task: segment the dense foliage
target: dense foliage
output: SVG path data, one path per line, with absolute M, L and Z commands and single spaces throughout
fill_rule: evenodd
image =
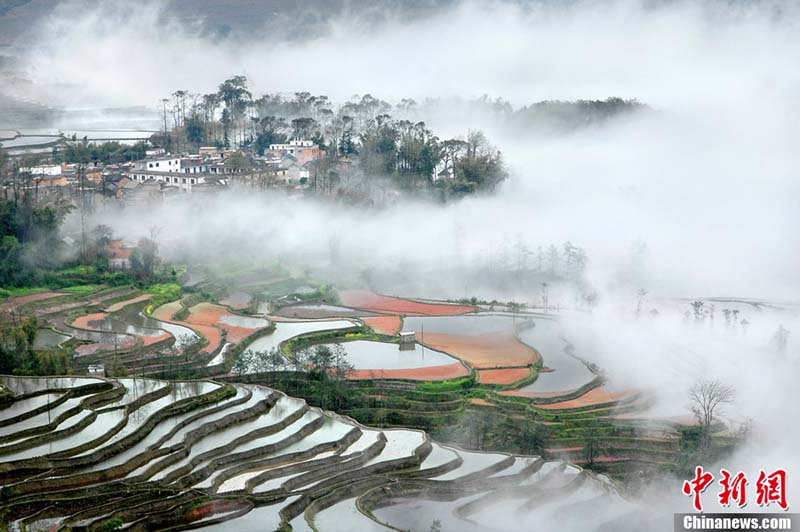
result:
M 34 317 L 17 318 L 5 316 L 0 319 L 0 374 L 39 375 L 55 375 L 66 374 L 68 367 L 68 358 L 66 352 L 58 349 L 52 350 L 40 350 L 35 348 L 35 342 L 39 326 L 38 320 Z
M 479 131 L 468 132 L 465 139 L 440 139 L 421 121 L 411 117 L 412 100 L 404 100 L 395 107 L 368 94 L 351 100 L 336 108 L 326 96 L 314 96 L 307 92 L 296 92 L 292 98 L 268 94 L 254 99 L 244 76 L 236 76 L 222 82 L 217 92 L 200 96 L 181 90 L 163 101 L 164 130 L 150 141 L 167 149 L 197 148 L 201 145 L 234 146 L 249 148 L 257 155 L 263 155 L 270 145 L 296 139 L 311 140 L 325 150 L 326 156 L 312 165 L 309 183 L 314 191 L 325 194 L 344 190 L 343 182 L 353 177 L 369 180 L 387 180 L 398 188 L 409 191 L 434 190 L 444 197 L 492 190 L 507 177 L 502 156 Z
M 147 143 L 142 141 L 130 146 L 115 141 L 99 143 L 90 143 L 86 138 L 79 140 L 74 138 L 69 141 L 63 143 L 53 149 L 53 162 L 58 163 L 93 163 L 116 164 L 142 159 L 146 156 Z

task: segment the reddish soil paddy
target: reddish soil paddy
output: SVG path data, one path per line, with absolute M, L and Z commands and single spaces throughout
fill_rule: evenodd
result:
M 228 316 L 235 317 L 236 315 L 229 312 L 225 306 L 209 303 L 200 303 L 190 308 L 190 315 L 187 319 L 188 322 L 195 325 L 202 325 L 220 327 L 227 332 L 226 341 L 234 343 L 238 343 L 246 337 L 259 329 L 232 325 L 221 321 L 223 317 Z
M 206 338 L 209 343 L 201 352 L 210 353 L 220 347 L 222 340 L 221 330 L 216 327 L 208 325 L 201 325 L 175 320 L 172 318 L 175 313 L 181 310 L 180 302 L 176 301 L 162 305 L 154 310 L 152 316 L 159 320 L 184 326 L 193 330 L 198 334 Z
M 107 315 L 103 312 L 96 313 L 80 316 L 73 321 L 71 325 L 77 328 L 85 329 L 90 330 L 97 330 L 93 323 L 104 320 Z
M 569 390 L 549 392 L 525 392 L 517 390 L 505 390 L 505 391 L 498 392 L 505 395 L 510 395 L 523 397 L 536 398 L 548 398 L 559 397 L 567 395 L 576 391 L 577 390 Z
M 152 316 L 157 319 L 163 321 L 169 322 L 173 322 L 173 315 L 182 309 L 179 301 L 175 301 L 168 303 L 164 304 L 153 310 Z
M 471 404 L 482 406 L 487 406 L 491 407 L 495 406 L 495 405 L 483 399 L 479 398 L 471 398 L 470 401 Z
M 608 463 L 621 462 L 628 461 L 628 458 L 619 457 L 603 456 L 598 457 L 593 457 L 592 460 L 593 463 Z M 588 459 L 573 459 L 575 460 L 569 460 L 573 463 L 578 464 L 584 464 L 588 463 Z
M 536 363 L 540 358 L 538 353 L 532 348 L 520 342 L 512 333 L 495 333 L 473 336 L 433 333 L 417 334 L 417 340 L 425 345 L 458 358 L 475 368 L 502 368 L 512 366 L 525 366 Z
M 373 329 L 377 334 L 394 335 L 399 332 L 403 322 L 399 316 L 381 316 L 379 317 L 374 317 L 362 318 L 362 320 L 365 324 Z
M 78 328 L 101 332 L 105 332 L 95 324 L 105 319 L 108 315 L 107 313 L 103 312 L 96 313 L 80 316 L 73 321 L 71 325 Z M 169 333 L 165 332 L 163 334 L 154 337 L 146 336 L 137 336 L 135 337 L 142 341 L 144 346 L 148 346 L 168 339 L 172 336 Z M 129 342 L 124 342 L 126 348 L 132 346 L 136 341 L 131 341 Z M 123 347 L 121 345 L 117 347 Z
M 248 308 L 252 300 L 252 295 L 246 292 L 235 292 L 230 294 L 229 294 L 224 298 L 219 300 L 219 303 L 236 310 L 242 310 Z
M 131 337 L 126 337 L 126 340 L 123 341 L 116 346 L 105 343 L 96 342 L 88 344 L 83 344 L 76 347 L 75 350 L 76 355 L 82 356 L 94 354 L 101 352 L 106 352 L 111 349 L 126 350 L 135 346 L 135 340 Z
M 107 312 L 116 312 L 129 305 L 149 300 L 153 297 L 151 294 L 143 294 L 134 298 L 113 304 L 107 308 Z
M 420 368 L 398 369 L 376 369 L 356 370 L 349 374 L 348 378 L 352 380 L 375 379 L 401 379 L 427 381 L 436 381 L 452 379 L 466 376 L 470 373 L 461 363 L 446 365 Z
M 695 417 L 687 416 L 659 417 L 650 417 L 635 413 L 625 413 L 621 414 L 616 414 L 605 416 L 610 419 L 632 420 L 653 421 L 661 421 L 678 424 L 686 426 L 691 426 L 698 425 L 699 421 Z M 656 440 L 660 440 L 657 438 L 640 438 L 638 439 Z
M 340 299 L 343 305 L 350 307 L 375 311 L 408 315 L 458 315 L 476 311 L 475 307 L 470 306 L 432 303 L 426 303 L 405 299 L 380 295 L 367 290 L 347 290 L 339 293 Z
M 478 372 L 478 379 L 480 383 L 487 384 L 510 384 L 520 380 L 526 377 L 530 374 L 530 369 L 526 367 L 527 368 L 510 368 L 500 369 L 482 370 Z
M 236 501 L 211 501 L 211 502 L 203 504 L 191 510 L 183 519 L 187 522 L 192 522 L 208 518 L 214 515 L 233 512 L 239 510 L 243 510 L 248 507 L 247 503 Z
M 33 302 L 65 295 L 64 293 L 54 292 L 43 292 L 10 298 L 1 305 L 0 308 L 4 310 L 14 308 Z
M 631 396 L 634 392 L 629 390 L 625 390 L 614 392 L 609 392 L 600 387 L 591 390 L 585 394 L 575 399 L 551 404 L 537 405 L 537 408 L 551 410 L 566 409 L 584 407 L 615 402 Z M 536 395 L 522 392 L 518 392 L 516 395 L 532 397 Z
M 149 337 L 143 336 L 139 337 L 143 342 L 145 346 L 148 346 L 171 338 L 171 334 L 165 332 L 165 333 L 156 337 Z

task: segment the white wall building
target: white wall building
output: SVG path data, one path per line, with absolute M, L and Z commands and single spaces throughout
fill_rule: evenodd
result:
M 63 170 L 61 165 L 47 165 L 43 166 L 39 166 L 20 168 L 20 172 L 25 173 L 29 173 L 34 176 L 43 176 L 54 177 L 62 175 Z
M 151 180 L 158 182 L 162 182 L 168 185 L 175 186 L 189 193 L 194 185 L 205 183 L 205 176 L 201 175 L 182 174 L 178 171 L 174 172 L 159 172 L 143 170 L 135 170 L 127 175 L 132 181 L 140 183 L 144 183 Z
M 142 170 L 158 172 L 176 172 L 180 171 L 180 157 L 163 157 L 165 158 L 147 159 L 143 161 L 138 161 L 135 165 L 136 170 Z
M 314 142 L 310 140 L 290 140 L 289 143 L 283 144 L 271 144 L 269 149 L 277 151 L 284 151 L 288 152 L 292 151 L 297 148 L 305 148 L 314 147 Z

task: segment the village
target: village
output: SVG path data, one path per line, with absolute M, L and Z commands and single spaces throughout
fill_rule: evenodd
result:
M 162 148 L 147 149 L 145 159 L 116 164 L 105 164 L 101 162 L 48 164 L 44 163 L 33 166 L 19 166 L 15 171 L 22 184 L 15 184 L 13 178 L 5 182 L 4 193 L 7 198 L 12 188 L 20 186 L 42 200 L 56 193 L 71 198 L 87 197 L 91 204 L 115 199 L 122 206 L 171 201 L 187 194 L 212 194 L 226 189 L 234 182 L 261 188 L 281 188 L 291 191 L 301 191 L 310 187 L 319 162 L 326 153 L 311 140 L 291 140 L 287 143 L 273 144 L 261 155 L 227 148 L 200 147 L 197 153 L 170 154 Z

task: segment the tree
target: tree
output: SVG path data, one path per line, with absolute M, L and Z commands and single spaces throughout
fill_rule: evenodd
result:
M 473 184 L 476 190 L 491 191 L 495 189 L 497 185 L 508 177 L 502 158 L 502 154 L 489 144 L 484 134 L 480 131 L 470 131 L 467 137 L 464 155 L 459 161 L 456 167 L 456 178 L 464 181 Z
M 207 342 L 201 335 L 187 335 L 182 336 L 176 343 L 180 353 L 183 355 L 185 361 L 187 362 L 199 353 L 206 346 Z
M 0 321 L 0 374 L 35 374 L 39 372 L 39 360 L 36 354 L 34 346 L 39 326 L 37 317 L 28 317 L 20 321 L 13 316 L 1 316 Z
M 550 275 L 557 275 L 560 269 L 560 263 L 561 261 L 558 249 L 555 244 L 551 244 L 548 248 L 547 252 L 549 256 L 548 263 L 549 261 L 548 271 Z
M 108 226 L 103 224 L 99 224 L 90 231 L 90 240 L 87 252 L 88 257 L 92 259 L 105 262 L 108 257 L 107 247 L 113 237 L 113 230 Z
M 711 427 L 717 416 L 721 414 L 725 406 L 732 403 L 736 394 L 734 389 L 730 386 L 715 380 L 699 380 L 689 389 L 689 397 L 691 405 L 691 409 L 698 421 L 702 430 L 704 446 L 710 442 L 710 433 Z
M 695 320 L 701 320 L 703 316 L 704 302 L 699 300 L 691 302 L 691 307 L 692 307 Z
M 204 136 L 203 140 L 207 142 L 211 140 L 215 140 L 215 130 L 213 126 L 214 124 L 216 112 L 221 100 L 218 93 L 212 93 L 210 94 L 206 94 L 201 97 L 201 101 L 200 108 L 204 125 Z
M 773 345 L 780 351 L 785 351 L 787 347 L 790 331 L 781 323 L 773 335 L 772 340 Z
M 163 144 L 164 149 L 169 150 L 171 145 L 171 139 L 168 132 L 167 117 L 167 106 L 169 103 L 169 98 L 164 98 L 160 100 L 162 106 L 163 120 L 163 132 L 164 146 Z
M 227 156 L 225 162 L 226 167 L 230 168 L 235 172 L 241 172 L 250 169 L 252 166 L 252 162 L 245 154 L 240 151 L 236 151 Z
M 641 314 L 642 306 L 645 297 L 647 296 L 648 292 L 645 288 L 641 288 L 637 290 L 637 298 L 636 315 L 637 317 Z
M 322 344 L 298 352 L 295 356 L 299 369 L 307 371 L 317 384 L 316 396 L 322 408 L 340 409 L 351 393 L 351 389 L 347 384 L 347 377 L 354 371 L 354 367 L 347 361 L 346 352 L 340 343 L 331 345 Z
M 191 115 L 185 123 L 185 129 L 188 142 L 198 147 L 203 141 L 205 137 L 205 128 L 203 123 L 199 116 L 195 115 Z
M 23 247 L 15 236 L 4 236 L 0 242 L 0 285 L 5 286 L 17 286 L 25 278 L 22 274 L 24 270 L 22 259 L 24 251 Z
M 284 118 L 269 115 L 262 118 L 257 122 L 256 136 L 254 148 L 259 155 L 262 155 L 267 148 L 272 144 L 278 144 L 285 143 L 288 139 L 286 132 L 289 126 Z
M 546 313 L 549 306 L 549 302 L 548 283 L 542 281 L 541 285 L 541 295 L 542 307 Z
M 313 118 L 307 117 L 301 117 L 291 120 L 292 137 L 297 140 L 309 139 L 318 131 L 318 123 Z
M 109 366 L 108 371 L 108 377 L 124 377 L 128 375 L 128 369 L 121 360 L 118 355 L 114 355 L 111 360 L 110 368 Z
M 595 461 L 602 453 L 600 446 L 601 434 L 597 426 L 596 422 L 590 422 L 584 432 L 585 442 L 583 451 L 586 462 L 589 466 L 593 465 Z
M 237 122 L 241 119 L 248 108 L 248 104 L 252 99 L 252 95 L 247 86 L 247 78 L 241 75 L 237 75 L 224 81 L 219 87 L 218 92 L 219 99 L 223 102 L 225 106 L 222 119 L 224 134 L 224 141 L 226 146 L 230 145 L 229 133 L 231 125 L 235 126 Z M 234 129 L 234 139 L 237 133 Z
M 131 269 L 135 275 L 140 278 L 146 278 L 150 277 L 154 274 L 157 267 L 160 262 L 158 255 L 158 248 L 156 242 L 152 239 L 144 237 L 138 241 L 137 246 L 131 253 L 130 259 Z

